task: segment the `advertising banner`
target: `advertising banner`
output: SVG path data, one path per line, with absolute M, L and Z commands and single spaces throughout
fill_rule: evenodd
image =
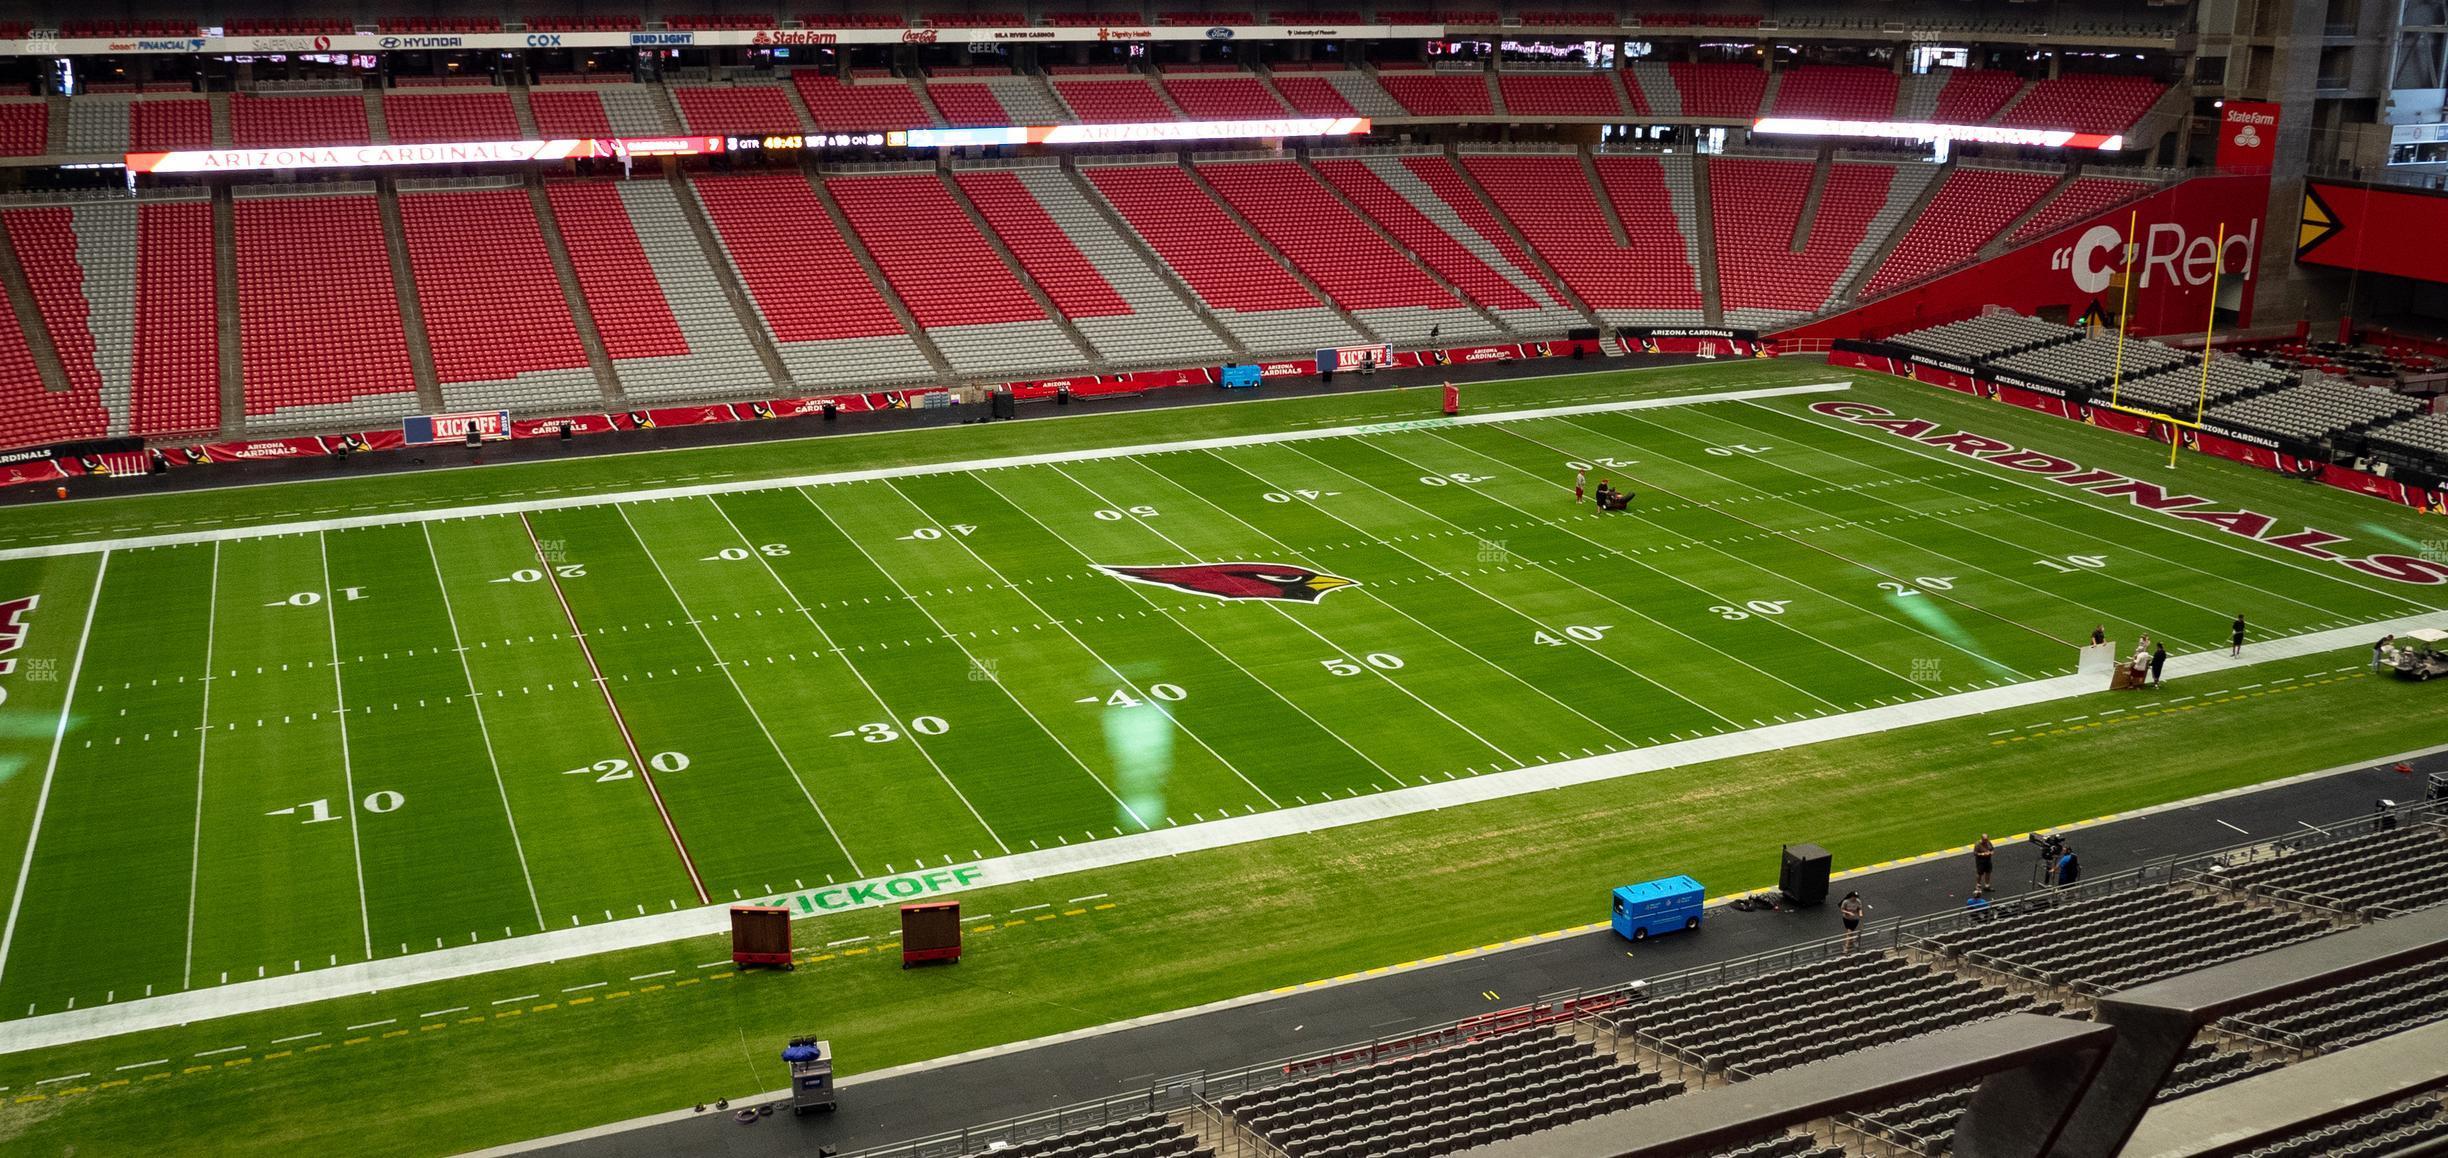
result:
M 1988 306 L 2001 306 L 2023 314 L 2069 321 L 2089 316 L 2117 317 L 2122 302 L 2126 247 L 2132 245 L 2131 334 L 2200 333 L 2209 317 L 2212 270 L 2221 270 L 2222 289 L 2240 287 L 2240 323 L 2250 325 L 2257 265 L 2267 233 L 2268 176 L 2222 175 L 2192 178 L 2131 203 L 2087 216 L 1993 258 L 1774 335 L 1775 340 L 1871 339 L 1973 316 Z M 2437 253 L 2442 245 L 2431 239 L 2399 248 Z
M 2298 263 L 2384 274 L 2435 283 L 2448 282 L 2448 195 L 2427 191 L 2367 187 L 2338 182 L 2307 181 L 2296 243 Z
M 511 52 L 528 49 L 627 49 L 670 50 L 718 47 L 781 49 L 851 45 L 934 44 L 959 37 L 973 47 L 1015 43 L 1055 43 L 1141 41 L 1436 39 L 1444 35 L 1443 25 L 1290 25 L 1153 27 L 1115 26 L 981 28 L 947 31 L 928 28 L 649 30 L 419 34 L 352 33 L 272 36 L 106 37 L 59 37 L 56 29 L 32 28 L 17 40 L 0 40 L 0 56 L 151 55 L 262 56 L 477 50 Z
M 130 172 L 162 174 L 305 171 L 331 169 L 562 161 L 581 159 L 716 154 L 724 151 L 725 138 L 713 137 L 570 139 L 531 141 L 461 142 L 282 148 L 213 149 L 164 152 L 131 152 L 124 155 L 124 165 Z
M 1363 366 L 1388 367 L 1394 365 L 1393 350 L 1389 344 L 1379 343 L 1371 345 L 1354 345 L 1320 349 L 1317 353 L 1315 368 L 1318 372 L 1356 370 Z
M 2273 167 L 2280 105 L 2269 102 L 2240 101 L 2229 99 L 2218 109 L 2220 122 L 2216 166 L 2221 173 L 2269 173 Z
M 462 442 L 471 432 L 486 441 L 505 440 L 513 437 L 508 411 L 488 411 L 409 416 L 403 420 L 403 438 L 408 445 L 424 445 L 446 442 Z

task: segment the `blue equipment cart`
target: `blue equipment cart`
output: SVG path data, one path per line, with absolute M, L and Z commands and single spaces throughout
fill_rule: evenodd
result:
M 1675 876 L 1643 883 L 1619 887 L 1613 890 L 1612 927 L 1617 934 L 1635 942 L 1655 934 L 1699 929 L 1703 915 L 1704 888 L 1689 876 Z

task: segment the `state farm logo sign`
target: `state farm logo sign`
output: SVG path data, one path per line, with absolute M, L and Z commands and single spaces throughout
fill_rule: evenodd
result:
M 2257 149 L 2261 147 L 2263 140 L 2255 126 L 2248 124 L 2238 130 L 2232 138 L 2233 143 L 2240 148 L 2249 149 Z
M 2252 280 L 2260 221 L 2256 216 L 2242 231 L 2228 234 L 2222 246 L 2211 233 L 2189 230 L 2182 224 L 2163 222 L 2143 227 L 2137 251 L 2130 256 L 2138 288 L 2205 285 L 2219 269 Z M 2116 226 L 2104 223 L 2092 226 L 2073 245 L 2055 250 L 2051 256 L 2051 268 L 2067 271 L 2077 290 L 2094 296 L 2108 289 L 2127 260 L 2126 240 Z

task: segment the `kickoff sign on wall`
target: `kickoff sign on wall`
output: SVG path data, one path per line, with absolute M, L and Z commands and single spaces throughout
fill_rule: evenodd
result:
M 417 445 L 462 442 L 471 434 L 485 441 L 507 440 L 513 437 L 513 427 L 508 411 L 488 411 L 409 416 L 403 420 L 403 434 L 406 444 Z

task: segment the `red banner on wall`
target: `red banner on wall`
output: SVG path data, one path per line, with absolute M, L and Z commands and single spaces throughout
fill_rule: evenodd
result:
M 2275 103 L 2226 100 L 2221 107 L 2218 146 L 2216 156 L 2217 169 L 2222 173 L 2267 174 L 2273 167 L 2280 106 Z
M 2134 244 L 2130 330 L 2134 334 L 2199 333 L 2208 319 L 2213 268 L 2221 269 L 2224 285 L 2241 286 L 2241 321 L 2250 324 L 2257 263 L 2268 233 L 2265 220 L 2269 191 L 2267 175 L 2222 175 L 2190 179 L 2132 203 L 2092 215 L 1987 261 L 1775 335 L 1775 339 L 1872 339 L 1973 316 L 1989 305 L 2075 324 L 2087 316 L 2118 318 L 2124 292 L 2118 284 L 2127 242 Z

